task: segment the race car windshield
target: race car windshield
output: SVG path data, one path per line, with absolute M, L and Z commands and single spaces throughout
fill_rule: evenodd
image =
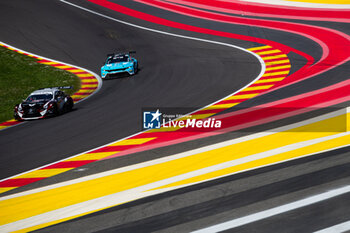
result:
M 108 59 L 107 64 L 122 62 L 127 62 L 128 60 L 128 56 L 122 55 L 124 56 L 116 56 L 112 58 Z
M 51 94 L 38 94 L 36 95 L 32 95 L 27 98 L 26 102 L 33 102 L 44 101 L 48 101 L 52 99 L 53 97 L 53 95 Z

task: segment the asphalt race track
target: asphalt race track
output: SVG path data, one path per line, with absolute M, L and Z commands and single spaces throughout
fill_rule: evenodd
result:
M 226 47 L 166 36 L 139 30 L 91 15 L 58 2 L 46 1 L 36 3 L 9 1 L 9 3 L 3 2 L 1 7 L 4 11 L 1 28 L 5 31 L 3 41 L 44 56 L 68 62 L 92 70 L 97 73 L 107 54 L 116 51 L 137 51 L 137 57 L 140 61 L 140 72 L 134 77 L 104 81 L 101 91 L 92 98 L 78 105 L 75 111 L 62 117 L 45 121 L 27 123 L 2 133 L 1 138 L 1 154 L 7 155 L 1 158 L 1 178 L 5 178 L 64 158 L 96 147 L 133 134 L 141 130 L 141 108 L 154 106 L 181 107 L 199 107 L 204 106 L 231 93 L 253 80 L 260 71 L 260 64 L 254 57 L 244 52 L 232 49 L 228 52 Z M 37 35 L 30 40 L 32 34 Z M 12 21 L 11 25 L 6 23 Z M 60 41 L 57 45 L 56 40 Z
M 77 105 L 73 112 L 50 119 L 31 121 L 0 131 L 0 180 L 31 170 L 104 145 L 137 133 L 141 130 L 141 112 L 144 107 L 166 107 L 201 108 L 233 93 L 255 80 L 263 68 L 257 57 L 244 50 L 224 45 L 217 42 L 233 45 L 246 49 L 262 46 L 269 43 L 287 54 L 291 64 L 290 77 L 263 94 L 248 100 L 238 106 L 223 110 L 218 116 L 229 116 L 242 108 L 256 108 L 285 99 L 329 89 L 339 84 L 349 85 L 350 17 L 345 13 L 316 16 L 309 12 L 310 18 L 299 19 L 288 16 L 290 12 L 286 10 L 282 20 L 278 16 L 239 14 L 232 12 L 223 12 L 218 8 L 204 9 L 215 4 L 205 0 L 202 5 L 185 5 L 201 1 L 188 1 L 118 0 L 108 1 L 90 0 L 48 1 L 2 0 L 0 4 L 0 41 L 32 53 L 86 68 L 98 74 L 107 53 L 135 50 L 141 68 L 135 76 L 105 80 L 100 91 Z M 313 232 L 350 221 L 349 191 L 309 205 L 306 199 L 333 190 L 350 186 L 350 151 L 349 142 L 329 149 L 320 149 L 312 156 L 308 156 L 245 170 L 234 174 L 230 173 L 149 195 L 89 212 L 31 229 L 40 232 L 188 232 L 201 229 L 205 232 L 223 231 L 232 232 Z M 343 109 L 349 106 L 350 89 L 346 89 L 338 99 L 316 97 L 305 102 L 319 104 L 316 108 L 310 104 L 309 110 L 294 116 L 250 127 L 246 130 L 233 131 L 133 153 L 94 162 L 1 194 L 0 198 L 10 195 L 84 177 L 149 161 L 243 137 L 266 131 Z M 87 196 L 99 189 L 99 184 L 85 188 L 86 193 L 74 192 L 66 197 Z M 243 225 L 229 225 L 230 221 L 252 215 L 251 219 Z M 304 200 L 302 206 L 288 211 L 282 208 L 286 204 Z M 348 138 L 349 123 L 345 121 L 345 132 L 338 132 Z M 266 211 L 275 209 L 282 212 L 268 216 Z M 139 28 L 112 20 L 111 18 L 143 27 Z M 334 41 L 321 33 L 334 33 Z M 222 229 L 220 223 L 229 222 L 228 227 Z M 286 104 L 283 108 L 301 108 Z M 159 33 L 148 29 L 160 31 L 167 34 Z M 224 3 L 221 7 L 229 9 Z M 189 164 L 194 167 L 199 164 Z

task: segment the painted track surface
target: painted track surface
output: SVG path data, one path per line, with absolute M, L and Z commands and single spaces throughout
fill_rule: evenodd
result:
M 71 228 L 69 229 L 74 229 L 74 227 L 80 227 L 82 222 L 88 221 L 92 218 L 93 219 L 99 219 L 99 221 L 107 223 L 112 223 L 107 219 L 114 218 L 120 219 L 120 214 L 126 211 L 137 212 L 145 208 L 152 202 L 150 209 L 149 216 L 146 212 L 141 218 L 138 216 L 134 216 L 134 220 L 132 214 L 129 214 L 130 218 L 125 219 L 125 224 L 119 224 L 116 222 L 113 223 L 120 226 L 116 227 L 112 226 L 109 226 L 111 231 L 119 230 L 123 231 L 127 230 L 131 231 L 135 231 L 142 226 L 148 226 L 148 231 L 152 231 L 164 229 L 171 231 L 171 227 L 175 226 L 179 229 L 185 231 L 189 229 L 196 229 L 193 224 L 186 225 L 185 223 L 189 221 L 198 221 L 201 223 L 197 223 L 197 227 L 202 226 L 204 219 L 197 219 L 198 214 L 202 215 L 204 214 L 214 222 L 221 218 L 214 217 L 210 216 L 213 215 L 223 213 L 229 209 L 225 208 L 219 208 L 214 211 L 210 206 L 216 203 L 234 203 L 242 199 L 239 195 L 234 198 L 229 195 L 230 191 L 230 187 L 235 187 L 234 184 L 229 184 L 228 182 L 224 189 L 229 190 L 223 194 L 216 196 L 216 202 L 211 203 L 207 202 L 203 202 L 202 206 L 192 206 L 193 207 L 198 207 L 200 212 L 196 212 L 196 208 L 192 208 L 193 212 L 188 209 L 191 208 L 191 204 L 189 208 L 180 209 L 179 205 L 173 205 L 174 202 L 179 199 L 183 199 L 183 195 L 189 194 L 186 198 L 185 197 L 186 203 L 191 203 L 194 198 L 198 197 L 198 191 L 196 196 L 196 194 L 190 194 L 189 193 L 199 190 L 204 192 L 200 195 L 204 198 L 208 193 L 215 192 L 215 190 L 222 190 L 223 188 L 218 188 L 215 184 L 211 183 L 207 183 L 200 186 L 192 187 L 164 195 L 160 197 L 151 198 L 142 200 L 133 204 L 122 206 L 112 210 L 100 213 L 80 219 L 76 221 L 73 221 L 68 224 Z M 315 85 L 304 85 L 294 86 L 291 88 L 283 90 L 283 95 L 276 95 L 276 93 L 272 93 L 269 99 L 269 95 L 267 95 L 267 98 L 262 98 L 253 101 L 262 102 L 267 102 L 273 100 L 273 98 L 277 98 L 286 97 L 300 93 L 303 93 L 309 90 L 313 90 L 333 84 L 347 79 L 341 76 L 343 75 L 335 75 L 332 80 L 328 80 L 322 83 L 314 82 Z M 332 159 L 332 163 L 323 164 L 323 166 L 319 165 L 305 169 L 305 172 L 311 174 L 310 177 L 312 177 L 313 169 L 322 171 L 322 173 L 324 169 L 324 176 L 331 175 L 332 167 L 338 168 L 337 162 L 333 160 L 335 155 L 344 163 L 345 156 L 347 151 L 345 150 L 332 154 L 328 154 L 321 158 L 325 161 L 331 157 Z M 297 169 L 298 162 L 293 163 L 289 163 L 284 165 L 271 168 L 263 171 L 268 178 L 270 173 L 271 174 L 270 178 L 279 171 L 284 168 L 291 168 L 284 171 L 279 172 L 278 174 L 285 174 L 287 178 L 294 172 L 293 176 L 299 177 L 301 181 L 304 177 L 300 174 L 300 178 L 294 169 Z M 293 185 L 296 181 L 290 178 L 291 179 L 286 179 L 284 186 L 280 186 L 276 185 L 271 187 L 271 190 L 269 186 L 265 187 L 262 183 L 262 190 L 267 190 L 277 196 L 280 193 L 272 191 L 281 187 L 287 187 L 286 190 L 290 189 L 290 192 L 297 190 L 301 190 L 305 191 L 305 187 L 310 187 L 307 185 L 314 185 L 311 184 L 299 182 L 295 185 Z M 346 181 L 347 173 L 343 173 L 337 177 L 332 180 L 320 180 L 319 182 L 315 182 L 314 186 L 318 187 L 314 189 L 320 190 L 334 186 L 339 185 Z M 161 217 L 160 212 L 157 216 L 157 206 L 163 201 L 168 204 L 161 210 L 164 211 L 168 208 L 168 213 L 165 217 Z M 116 160 L 116 163 L 123 163 L 128 164 L 132 163 L 138 159 L 132 158 L 126 158 L 123 160 Z M 251 201 L 255 198 L 257 203 L 267 197 L 263 195 L 247 199 Z M 332 224 L 335 222 L 339 221 L 339 214 L 332 216 L 334 221 L 330 220 L 328 224 Z M 148 156 L 148 158 L 156 156 L 157 151 L 155 151 L 154 154 L 149 154 L 139 155 L 142 161 L 142 156 Z M 102 168 L 96 168 L 99 166 L 95 165 L 95 167 L 95 170 L 102 169 L 106 169 L 106 163 L 101 162 Z M 316 49 L 318 46 L 308 40 L 309 50 L 313 45 Z M 295 41 L 291 39 L 290 41 L 286 40 L 285 43 L 295 45 Z M 297 194 L 293 193 L 286 199 L 291 198 L 291 199 L 296 198 Z M 57 226 L 56 230 L 59 232 L 60 227 L 64 227 L 67 225 L 63 224 Z M 336 184 L 331 184 L 330 186 L 324 185 L 328 182 L 334 181 L 334 179 Z M 344 67 L 339 67 L 336 73 L 341 73 Z M 203 140 L 201 143 L 205 144 L 210 143 L 210 140 Z M 339 169 L 342 170 L 346 169 L 346 165 L 345 168 L 342 163 L 339 167 Z M 256 175 L 260 174 L 260 171 L 256 171 L 249 175 Z M 254 177 L 250 178 L 256 181 L 259 180 L 258 176 L 253 176 Z M 180 149 L 173 148 L 168 150 L 167 153 L 171 152 L 171 150 L 175 151 Z M 308 193 L 312 193 L 312 189 L 310 192 L 308 191 L 302 195 L 307 195 Z M 47 228 L 48 232 L 56 228 Z M 314 52 L 314 56 L 317 57 L 318 51 Z M 184 219 L 179 217 L 179 215 L 185 215 Z M 109 218 L 102 219 L 101 215 L 102 216 L 106 216 Z M 92 164 L 89 172 L 93 172 L 91 168 L 94 167 Z M 110 165 L 110 167 L 116 166 L 120 166 L 120 164 L 116 165 Z M 310 158 L 310 161 L 306 161 L 306 162 L 314 163 Z M 302 218 L 298 220 L 294 220 L 297 221 L 302 222 Z M 273 38 L 274 36 L 273 32 L 270 37 Z M 263 191 L 259 190 L 258 192 L 263 194 Z M 213 141 L 221 139 L 210 139 Z M 249 211 L 249 208 L 247 209 L 242 212 Z M 283 34 L 279 34 L 281 35 L 276 35 L 277 38 Z M 77 174 L 70 174 L 71 177 L 75 175 Z M 63 180 L 68 178 L 61 177 Z M 191 214 L 192 218 L 188 218 Z M 234 138 L 238 135 L 233 135 Z M 265 207 L 268 206 L 265 202 Z M 175 220 L 170 221 L 172 219 L 179 219 Z M 232 208 L 238 208 L 234 206 L 233 206 Z M 344 210 L 342 211 L 343 215 L 344 215 Z M 287 190 L 284 194 L 288 193 Z M 175 51 L 171 51 L 172 54 Z M 90 140 L 89 143 L 93 143 Z M 322 183 L 325 187 L 322 187 Z M 279 195 L 283 196 L 283 193 Z M 225 183 L 227 180 L 222 182 Z M 225 25 L 220 25 L 223 27 Z M 302 226 L 306 225 L 300 224 Z M 97 230 L 98 228 L 93 229 Z M 113 134 L 114 136 L 117 134 Z M 231 178 L 234 180 L 235 178 Z M 88 224 L 85 226 L 89 226 Z
M 20 173 L 96 147 L 137 132 L 141 129 L 140 114 L 141 108 L 145 106 L 179 106 L 183 107 L 202 106 L 214 101 L 232 92 L 232 88 L 237 89 L 254 79 L 260 71 L 260 65 L 253 56 L 235 50 L 229 54 L 223 46 L 213 46 L 185 40 L 177 39 L 133 29 L 126 26 L 86 14 L 91 20 L 86 22 L 80 11 L 65 5 L 59 4 L 60 15 L 67 14 L 70 18 L 65 17 L 58 22 L 42 22 L 42 18 L 47 18 L 58 3 L 44 4 L 40 2 L 35 5 L 24 5 L 20 14 L 33 20 L 26 25 L 20 26 L 16 29 L 2 25 L 4 32 L 4 42 L 11 41 L 13 45 L 50 57 L 59 59 L 91 69 L 97 73 L 100 65 L 111 50 L 137 50 L 141 66 L 141 72 L 133 78 L 111 80 L 104 83 L 100 94 L 96 94 L 93 100 L 88 100 L 78 106 L 76 111 L 59 118 L 33 122 L 2 133 L 1 138 L 1 154 L 6 155 L 1 158 L 1 178 Z M 22 23 L 17 14 L 13 14 L 13 9 L 18 3 L 14 1 L 12 6 L 4 3 L 2 9 L 8 9 L 3 16 L 11 18 L 14 23 Z M 248 73 L 244 69 L 233 78 L 226 66 L 243 66 L 249 67 L 255 63 L 256 68 Z M 45 33 L 45 28 L 52 24 L 54 28 Z M 35 136 L 35 141 L 26 139 L 27 135 Z M 32 33 L 36 35 L 45 34 L 26 40 Z M 34 8 L 40 15 L 33 14 L 29 9 Z M 68 34 L 73 34 L 76 39 L 71 41 Z M 187 59 L 179 59 L 183 54 L 187 54 Z M 58 45 L 50 41 L 61 40 Z M 138 33 L 142 33 L 142 41 L 139 39 Z M 150 42 L 154 40 L 159 41 L 156 45 Z M 202 56 L 203 50 L 205 45 L 206 54 Z M 210 92 L 213 88 L 218 90 L 214 93 Z M 220 82 L 210 77 L 216 76 Z M 18 33 L 24 35 L 20 38 L 17 37 Z M 41 150 L 43 146 L 50 149 Z M 76 20 L 81 22 L 72 25 Z M 213 67 L 219 68 L 219 73 Z M 205 66 L 208 62 L 212 66 Z M 16 147 L 20 143 L 22 148 Z M 177 66 L 184 67 L 178 70 Z M 211 56 L 213 52 L 218 54 Z M 19 165 L 16 161 L 21 161 Z

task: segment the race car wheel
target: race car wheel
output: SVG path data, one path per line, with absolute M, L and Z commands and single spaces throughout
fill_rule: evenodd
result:
M 70 98 L 69 98 L 65 106 L 65 112 L 68 112 L 72 110 L 74 103 L 73 105 L 73 100 Z
M 52 115 L 54 116 L 58 116 L 60 113 L 57 106 L 55 105 L 54 104 L 52 111 Z
M 134 73 L 135 75 L 138 71 L 138 64 L 137 62 L 134 68 Z
M 14 119 L 18 121 L 23 121 L 23 119 L 22 119 L 16 114 L 14 114 Z

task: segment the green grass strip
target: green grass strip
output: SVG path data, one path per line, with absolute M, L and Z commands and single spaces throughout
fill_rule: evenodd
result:
M 63 90 L 68 94 L 74 94 L 80 87 L 80 79 L 72 73 L 50 66 L 37 63 L 38 60 L 0 46 L 0 123 L 12 119 L 13 119 L 13 110 L 15 105 L 21 102 L 32 92 L 38 89 L 42 88 L 60 86 L 73 86 L 73 89 L 69 90 Z

